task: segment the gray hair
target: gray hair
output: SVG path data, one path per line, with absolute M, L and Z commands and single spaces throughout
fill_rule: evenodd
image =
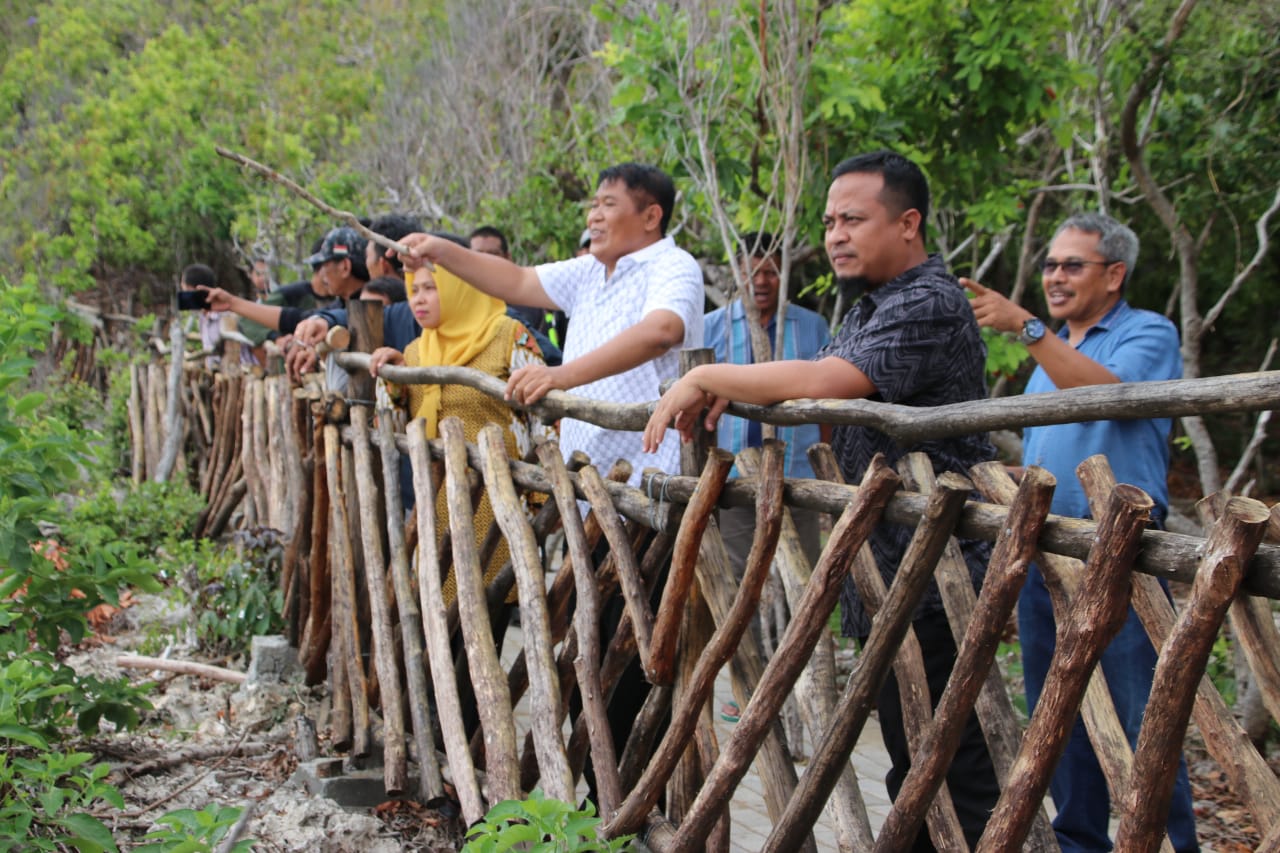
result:
M 1054 239 L 1065 230 L 1072 229 L 1100 235 L 1096 250 L 1109 262 L 1123 262 L 1125 266 L 1125 274 L 1122 286 L 1127 283 L 1135 267 L 1139 251 L 1139 239 L 1130 228 L 1102 212 L 1088 212 L 1070 216 L 1060 224 L 1054 234 Z

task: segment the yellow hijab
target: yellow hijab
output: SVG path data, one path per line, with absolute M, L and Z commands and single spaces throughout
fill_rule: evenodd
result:
M 433 277 L 437 288 L 441 319 L 436 328 L 424 328 L 416 343 L 419 366 L 466 366 L 489 345 L 498 331 L 506 310 L 505 302 L 485 294 L 438 265 L 434 272 L 406 270 L 406 289 L 412 299 L 414 278 Z M 437 437 L 441 392 L 441 385 L 421 385 L 422 395 L 420 405 L 412 416 L 425 418 L 427 437 Z

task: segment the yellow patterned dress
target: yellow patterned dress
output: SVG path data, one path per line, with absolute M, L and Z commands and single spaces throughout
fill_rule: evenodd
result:
M 467 441 L 475 444 L 482 427 L 491 422 L 504 427 L 504 441 L 508 455 L 514 459 L 522 458 L 532 447 L 535 436 L 555 437 L 554 430 L 522 412 L 510 409 L 502 402 L 474 389 L 459 385 L 439 386 L 439 418 L 455 416 L 461 419 Z M 463 366 L 483 371 L 505 382 L 513 371 L 528 364 L 543 364 L 543 358 L 535 340 L 520 322 L 505 315 L 494 324 L 495 331 L 488 345 Z M 494 520 L 494 514 L 486 492 L 475 512 L 475 539 L 478 550 Z M 504 538 L 485 569 L 484 582 L 486 587 L 509 559 L 509 549 Z M 411 385 L 409 389 L 409 410 L 411 415 L 420 412 L 429 386 Z M 440 488 L 436 510 L 441 532 L 448 527 L 446 492 Z M 443 585 L 446 606 L 456 598 L 456 581 L 452 567 Z M 420 347 L 412 344 L 405 350 L 405 365 L 412 367 L 422 366 Z M 507 600 L 512 603 L 516 597 L 514 588 Z

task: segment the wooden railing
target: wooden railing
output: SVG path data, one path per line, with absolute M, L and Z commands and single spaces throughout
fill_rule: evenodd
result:
M 234 520 L 277 527 L 289 538 L 283 577 L 286 617 L 310 684 L 327 680 L 333 695 L 331 743 L 338 752 L 371 753 L 374 714 L 379 715 L 387 795 L 410 792 L 439 797 L 447 774 L 469 823 L 497 801 L 540 788 L 570 802 L 589 756 L 595 770 L 598 804 L 610 835 L 643 830 L 653 850 L 727 849 L 729 796 L 753 763 L 759 763 L 773 828 L 766 850 L 814 849 L 811 827 L 831 801 L 843 849 L 897 850 L 924 824 L 939 849 L 966 849 L 943 780 L 965 719 L 977 709 L 1003 792 L 978 850 L 1057 849 L 1041 803 L 1073 717 L 1082 711 L 1120 813 L 1122 849 L 1156 849 L 1161 843 L 1175 759 L 1191 716 L 1263 835 L 1280 833 L 1280 785 L 1204 674 L 1209 652 L 1229 611 L 1273 713 L 1280 709 L 1280 641 L 1265 597 L 1280 598 L 1280 548 L 1261 539 L 1280 540 L 1280 511 L 1245 498 L 1205 500 L 1206 538 L 1147 530 L 1148 496 L 1111 480 L 1105 458 L 1088 459 L 1079 470 L 1097 522 L 1047 515 L 1054 478 L 1032 467 L 1017 485 L 997 463 L 935 478 L 927 456 L 909 455 L 897 472 L 875 462 L 859 485 L 844 484 L 825 446 L 813 451 L 818 480 L 784 480 L 778 443 L 737 456 L 741 478 L 726 482 L 734 458 L 710 448 L 680 476 L 649 472 L 641 489 L 628 488 L 626 463 L 563 457 L 553 442 L 537 448 L 536 460 L 508 460 L 497 425 L 468 445 L 456 419 L 442 420 L 439 439 L 427 441 L 421 424 L 291 388 L 283 377 L 215 374 L 190 367 L 182 382 L 193 477 L 208 500 L 200 532 L 216 536 Z M 909 412 L 872 403 L 797 402 L 739 412 L 778 422 L 870 423 L 905 440 L 1022 424 L 1276 408 L 1280 403 L 1280 373 L 1078 391 Z M 904 708 L 916 761 L 886 822 L 874 838 L 849 756 L 890 666 L 907 695 L 927 696 L 909 616 L 931 578 L 937 581 L 960 653 L 936 712 L 920 701 Z M 1062 629 L 1045 693 L 1024 735 L 995 663 L 996 648 L 1032 559 L 1043 568 Z M 1162 656 L 1136 755 L 1123 735 L 1096 662 L 1131 599 Z M 849 573 L 877 617 L 844 691 L 836 692 L 829 619 Z M 653 686 L 626 744 L 610 740 L 604 705 L 623 668 L 637 655 Z M 749 630 L 772 566 L 792 612 L 790 627 L 767 662 Z M 741 585 L 730 573 L 714 510 L 743 504 L 756 508 L 755 540 Z M 914 525 L 917 535 L 891 586 L 885 590 L 864 543 L 877 523 Z M 554 392 L 537 410 L 633 430 L 642 425 L 649 407 L 618 407 Z M 707 710 L 715 677 L 727 663 L 743 716 L 718 747 Z M 793 506 L 832 514 L 833 528 L 817 565 L 807 565 L 788 513 Z M 498 663 L 505 621 L 491 619 L 513 587 L 518 591 L 524 647 L 510 670 Z M 816 750 L 798 778 L 779 713 L 793 697 Z M 458 381 L 500 396 L 500 382 L 457 369 L 385 370 L 393 381 Z M 955 536 L 994 541 L 986 582 L 975 596 Z M 135 476 L 152 470 L 164 420 L 152 414 L 135 420 Z M 134 372 L 138 412 L 156 413 L 162 369 Z M 477 547 L 471 508 L 483 488 L 497 519 Z M 511 560 L 486 588 L 482 571 L 499 539 L 508 542 Z M 619 598 L 625 615 L 601 648 L 600 611 Z M 1177 614 L 1156 578 L 1173 578 L 1193 585 Z M 406 520 L 401 498 L 401 455 L 410 458 L 415 508 Z M 647 602 L 660 569 L 670 561 L 670 575 L 656 619 Z M 528 730 L 518 730 L 512 707 L 530 693 Z M 560 535 L 565 553 L 550 584 L 543 579 Z M 458 600 L 445 607 L 441 579 L 454 572 Z M 463 728 L 465 696 L 474 695 L 479 725 Z M 435 516 L 439 489 L 447 494 L 448 526 Z M 342 363 L 359 370 L 362 356 L 348 353 Z M 989 502 L 969 500 L 975 487 Z

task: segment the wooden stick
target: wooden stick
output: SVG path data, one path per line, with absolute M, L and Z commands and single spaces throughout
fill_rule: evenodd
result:
M 591 748 L 592 762 L 595 772 L 599 813 L 606 817 L 612 816 L 622 798 L 618 774 L 618 762 L 600 682 L 600 643 L 599 639 L 600 595 L 593 570 L 586 529 L 577 508 L 572 482 L 557 443 L 550 440 L 537 448 L 537 456 L 554 483 L 553 498 L 558 505 L 568 551 L 569 567 L 561 566 L 561 575 L 571 571 L 575 584 L 577 603 L 574 619 L 578 652 L 574 661 Z
M 757 508 L 756 528 L 741 587 L 726 620 L 718 628 L 699 659 L 689 684 L 673 713 L 671 723 L 658 750 L 649 762 L 641 779 L 619 809 L 615 819 L 606 831 L 610 835 L 628 832 L 642 825 L 645 817 L 655 805 L 688 744 L 714 685 L 716 674 L 729 659 L 756 612 L 762 587 L 767 576 L 781 526 L 783 449 L 778 441 L 766 441 L 761 468 L 761 500 Z M 722 483 L 731 465 L 731 454 L 711 454 L 705 471 Z M 705 516 L 695 523 L 701 532 L 707 525 Z M 682 543 L 678 534 L 677 547 Z
M 647 671 L 650 666 L 651 645 L 653 618 L 644 590 L 635 556 L 630 547 L 627 536 L 598 471 L 590 464 L 579 472 L 578 481 L 591 504 L 612 551 L 627 610 L 635 629 L 636 639 L 642 665 Z
M 670 684 L 674 676 L 676 642 L 688 595 L 694 580 L 694 569 L 703 532 L 733 465 L 733 454 L 720 448 L 711 448 L 694 497 L 684 512 L 673 550 L 672 564 L 654 626 L 646 675 L 652 684 Z
M 1202 676 L 1197 689 L 1193 714 L 1208 751 L 1228 776 L 1232 790 L 1239 796 L 1262 828 L 1280 825 L 1280 781 L 1254 746 L 1210 679 Z M 1159 654 L 1177 619 L 1169 596 L 1154 577 L 1135 573 L 1132 577 L 1132 604 Z M 1116 483 L 1105 457 L 1099 455 L 1086 460 L 1076 469 L 1092 508 Z M 1112 799 L 1119 804 L 1128 790 L 1127 785 Z
M 439 553 L 435 533 L 436 489 L 423 419 L 414 419 L 406 428 L 414 482 L 415 510 L 418 520 L 418 571 L 419 592 L 438 714 L 453 784 L 458 794 L 464 819 L 469 824 L 482 818 L 486 810 L 477 779 L 466 732 L 462 725 L 462 715 L 456 675 L 453 664 L 439 569 Z
M 331 548 L 337 559 L 333 566 L 331 595 L 334 609 L 334 635 L 339 638 L 338 651 L 344 664 L 352 711 L 352 753 L 361 758 L 370 751 L 370 730 L 367 681 L 363 665 L 359 631 L 355 577 L 355 550 L 350 534 L 352 527 L 348 517 L 347 478 L 352 476 L 352 470 L 340 462 L 342 448 L 337 428 L 326 424 L 324 438 L 327 472 L 330 486 L 333 521 L 330 527 Z
M 482 578 L 483 572 L 475 551 L 470 489 L 467 484 L 466 444 L 462 423 L 457 417 L 446 417 L 439 426 L 445 449 L 446 477 L 450 529 L 453 533 L 453 563 L 457 585 L 460 617 L 468 663 L 484 737 L 490 802 L 521 798 L 512 703 L 505 673 L 499 661 L 488 617 Z
M 167 385 L 167 396 L 165 412 L 163 420 L 165 438 L 156 470 L 151 477 L 158 482 L 165 482 L 173 472 L 182 448 L 182 440 L 185 430 L 185 414 L 181 389 L 183 374 L 183 360 L 182 356 L 183 334 L 181 322 L 175 319 L 170 325 L 171 356 Z
M 970 622 L 947 685 L 936 707 L 934 723 L 929 727 L 877 841 L 877 851 L 890 851 L 911 845 L 930 801 L 944 781 L 981 688 L 986 683 L 1004 628 L 1012 614 L 1035 551 L 1035 543 L 1050 506 L 1056 481 L 1048 471 L 1033 465 L 1026 470 L 1011 512 L 1007 535 L 997 540 L 974 615 Z M 938 477 L 939 489 L 948 474 Z
M 480 432 L 478 443 L 485 461 L 483 475 L 496 520 L 509 543 L 520 601 L 521 623 L 527 659 L 530 663 L 532 732 L 544 789 L 550 797 L 568 802 L 574 801 L 574 787 L 558 717 L 561 700 L 559 683 L 556 677 L 546 600 L 546 588 L 536 541 L 510 476 L 509 461 L 501 427 L 488 423 Z
M 618 627 L 610 639 L 601 664 L 601 691 L 607 705 L 619 681 L 637 651 L 634 629 L 629 613 L 624 608 Z M 640 573 L 647 587 L 655 583 L 661 568 L 669 556 L 673 538 L 662 533 L 652 537 L 642 562 Z M 569 745 L 570 760 L 576 777 L 585 762 L 586 746 L 586 720 L 579 714 Z M 622 790 L 628 790 L 628 780 L 638 778 L 641 767 L 627 764 L 628 758 L 625 749 L 618 768 Z M 611 555 L 597 574 L 597 582 L 602 585 L 602 590 L 609 592 L 617 589 L 617 577 L 610 574 Z M 638 526 L 633 532 L 633 549 L 638 548 L 650 531 Z M 646 756 L 636 756 L 636 761 L 642 761 Z
M 837 699 L 835 679 L 834 643 L 829 633 L 820 636 L 813 654 L 797 682 L 800 714 L 815 744 L 821 743 L 827 721 L 835 714 Z M 837 823 L 837 846 L 844 853 L 871 849 L 874 844 L 868 814 L 853 764 L 849 763 L 841 772 L 836 784 L 834 795 L 829 802 Z M 813 570 L 804 552 L 789 511 L 783 516 L 783 528 L 775 558 L 788 606 L 796 613 Z M 829 445 L 819 444 L 810 447 L 808 454 L 816 476 L 834 482 L 845 483 Z M 754 476 L 758 466 L 758 453 L 744 449 L 738 456 L 737 465 L 744 476 Z
M 1025 838 L 1038 806 L 1047 789 L 1052 772 L 1065 748 L 1091 674 L 1106 646 L 1122 626 L 1128 606 L 1128 574 L 1141 542 L 1140 533 L 1147 523 L 1153 502 L 1135 486 L 1119 485 L 1113 492 L 1108 509 L 1099 526 L 1099 539 L 1087 565 L 1080 596 L 1067 621 L 1060 627 L 1057 646 L 1045 681 L 1046 687 L 1032 716 L 1022 748 L 977 849 L 978 853 L 1019 848 Z
M 1122 813 L 1115 844 L 1120 850 L 1155 851 L 1163 839 L 1187 726 L 1195 696 L 1194 687 L 1203 674 L 1219 629 L 1242 578 L 1242 567 L 1265 533 L 1269 513 L 1265 504 L 1246 498 L 1232 498 L 1208 538 L 1205 554 L 1187 605 L 1166 642 L 1156 666 L 1150 701 L 1145 712 L 1134 761 L 1134 785 L 1122 802 Z
M 796 400 L 765 407 L 732 402 L 726 412 L 740 417 L 781 426 L 823 423 L 872 427 L 906 446 L 941 437 L 1049 424 L 1142 417 L 1175 417 L 1192 414 L 1263 411 L 1280 407 L 1280 370 L 1218 377 L 1082 387 L 1037 395 L 977 400 L 932 407 L 915 407 L 862 399 Z M 609 404 L 554 390 L 536 404 L 525 408 L 548 421 L 569 416 L 619 430 L 643 430 L 654 403 Z M 504 382 L 472 368 L 416 367 L 386 367 L 385 379 L 398 384 L 462 384 L 502 400 Z M 338 364 L 351 371 L 368 370 L 368 360 L 347 352 L 338 356 Z
M 121 655 L 116 657 L 116 665 L 125 668 L 160 670 L 237 684 L 243 683 L 246 678 L 245 673 L 211 665 L 187 661 L 136 655 Z
M 146 476 L 145 434 L 143 409 L 144 391 L 143 371 L 138 363 L 130 363 L 130 391 L 127 408 L 131 439 L 132 481 L 136 484 L 143 482 Z
M 390 418 L 380 417 L 377 432 L 382 468 L 391 572 L 394 588 L 394 602 L 398 612 L 409 707 L 418 762 L 420 794 L 427 800 L 445 795 L 435 751 L 433 728 L 425 669 L 422 620 L 418 599 L 414 592 L 402 522 L 404 511 L 401 495 L 400 457 L 395 445 Z
M 868 477 L 858 491 L 858 498 L 849 504 L 835 528 L 797 616 L 793 621 L 777 654 L 769 661 L 755 695 L 747 707 L 678 833 L 675 849 L 692 850 L 702 844 L 720 811 L 727 803 L 730 792 L 742 778 L 772 721 L 816 643 L 818 634 L 826 629 L 826 620 L 837 602 L 852 554 L 870 534 L 897 483 L 897 476 L 878 458 L 868 467 Z
M 948 477 L 948 484 L 930 496 L 925 518 L 917 528 L 901 560 L 882 609 L 875 620 L 857 668 L 850 678 L 827 730 L 785 813 L 767 840 L 765 850 L 792 850 L 797 840 L 810 830 L 835 784 L 843 765 L 847 763 L 874 701 L 910 623 L 911 617 L 927 586 L 964 503 L 964 491 L 970 487 L 963 477 Z
M 653 483 L 664 491 L 661 503 L 649 499 L 644 491 L 621 484 L 605 484 L 618 514 L 655 529 L 668 530 L 672 508 L 688 504 L 696 488 L 697 478 L 662 475 Z M 1202 538 L 1154 530 L 1144 530 L 1136 570 L 1157 577 L 1191 583 L 1198 560 Z M 1041 550 L 1077 558 L 1086 558 L 1097 535 L 1098 522 L 1050 514 L 1041 537 Z M 785 494 L 788 505 L 838 515 L 856 495 L 857 487 L 804 479 L 786 480 Z M 1252 593 L 1280 600 L 1280 546 L 1265 544 L 1259 548 L 1249 566 L 1244 588 Z M 959 537 L 994 541 L 1006 524 L 1009 508 L 977 502 L 967 504 L 956 532 Z M 885 510 L 885 521 L 915 527 L 921 516 L 927 499 L 922 495 L 904 491 L 896 493 Z M 757 485 L 752 481 L 739 478 L 727 483 L 721 496 L 720 506 L 755 506 Z M 522 488 L 546 493 L 552 488 L 544 472 L 535 465 L 512 461 L 513 480 Z M 476 455 L 472 464 L 481 465 L 478 450 L 468 449 Z
M 291 192 L 329 215 L 344 222 L 367 239 L 386 249 L 394 250 L 401 255 L 412 256 L 412 251 L 403 244 L 371 231 L 354 213 L 335 208 L 277 171 L 246 156 L 220 146 L 215 146 L 215 151 L 220 155 L 252 170 L 271 181 L 284 187 Z M 434 270 L 434 265 L 426 263 L 428 269 Z
M 312 456 L 314 460 L 312 491 L 313 496 L 309 577 L 310 589 L 308 612 L 301 647 L 308 685 L 318 684 L 324 677 L 324 662 L 331 632 L 330 597 L 332 585 L 328 544 L 330 532 L 331 507 L 326 465 L 318 463 L 319 458 L 327 458 L 324 423 L 316 417 Z M 321 632 L 321 626 L 329 626 L 329 632 Z

